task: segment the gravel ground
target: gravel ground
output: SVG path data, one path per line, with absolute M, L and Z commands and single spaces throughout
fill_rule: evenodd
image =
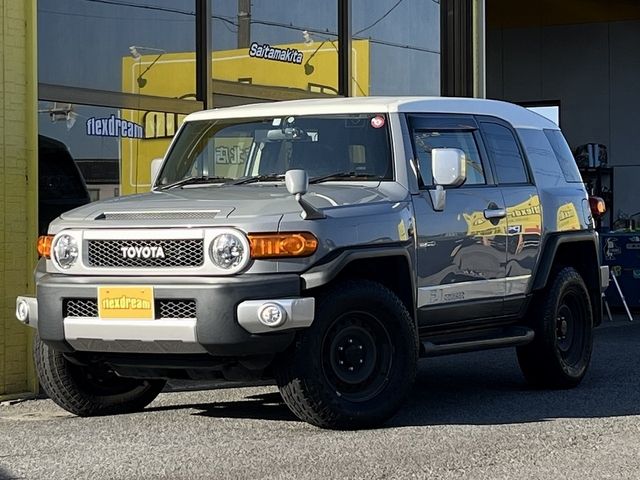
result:
M 528 390 L 518 369 L 514 351 L 504 350 L 422 360 L 414 392 L 403 410 L 382 429 L 354 432 L 323 431 L 296 420 L 282 403 L 274 387 L 262 387 L 164 393 L 144 412 L 123 416 L 82 419 L 71 416 L 48 400 L 0 404 L 0 479 L 104 479 L 291 478 L 343 478 L 604 479 L 640 479 L 640 324 L 614 323 L 598 328 L 592 366 L 581 387 L 570 391 L 546 392 Z

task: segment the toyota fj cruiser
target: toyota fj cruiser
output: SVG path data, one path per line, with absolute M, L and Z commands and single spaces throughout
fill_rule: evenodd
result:
M 524 377 L 536 387 L 566 388 L 579 385 L 591 359 L 593 327 L 602 320 L 601 293 L 608 282 L 607 267 L 600 267 L 598 240 L 587 195 L 570 150 L 556 124 L 519 106 L 501 102 L 471 99 L 374 97 L 321 99 L 251 105 L 200 112 L 188 116 L 161 163 L 152 162 L 152 192 L 94 203 L 68 212 L 50 224 L 48 235 L 39 239 L 40 260 L 36 272 L 37 296 L 17 298 L 17 319 L 37 329 L 35 360 L 40 381 L 55 403 L 82 417 L 140 410 L 154 399 L 169 379 L 275 380 L 288 407 L 302 420 L 326 428 L 361 428 L 380 424 L 396 412 L 412 387 L 418 358 L 499 347 L 515 347 Z

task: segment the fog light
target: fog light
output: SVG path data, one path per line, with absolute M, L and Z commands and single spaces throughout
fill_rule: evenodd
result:
M 24 323 L 28 323 L 29 315 L 29 306 L 25 300 L 18 300 L 16 307 L 16 317 L 20 322 Z
M 287 318 L 287 314 L 285 309 L 281 305 L 274 303 L 266 303 L 259 308 L 258 313 L 258 318 L 261 323 L 269 327 L 274 328 L 278 327 L 284 324 Z

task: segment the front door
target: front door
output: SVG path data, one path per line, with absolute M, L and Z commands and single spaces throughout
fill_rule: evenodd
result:
M 503 314 L 507 252 L 506 231 L 506 209 L 501 190 L 495 183 L 478 126 L 474 118 L 469 116 L 451 116 L 425 115 L 409 117 L 409 127 L 421 179 L 421 191 L 414 199 L 417 239 L 417 297 L 420 328 L 424 330 L 436 325 L 463 322 L 467 320 L 498 317 Z M 435 211 L 430 192 L 434 188 L 431 176 L 431 151 L 435 148 L 458 148 L 466 153 L 466 181 L 461 187 L 446 189 L 446 201 L 443 211 Z

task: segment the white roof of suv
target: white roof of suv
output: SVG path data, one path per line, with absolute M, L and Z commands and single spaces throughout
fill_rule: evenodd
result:
M 548 119 L 517 105 L 501 101 L 469 98 L 433 97 L 372 97 L 349 97 L 321 98 L 251 104 L 203 111 L 190 114 L 185 121 L 207 120 L 227 118 L 273 117 L 291 115 L 309 115 L 363 113 L 447 113 L 489 115 L 504 119 L 516 128 L 559 129 L 557 125 Z

